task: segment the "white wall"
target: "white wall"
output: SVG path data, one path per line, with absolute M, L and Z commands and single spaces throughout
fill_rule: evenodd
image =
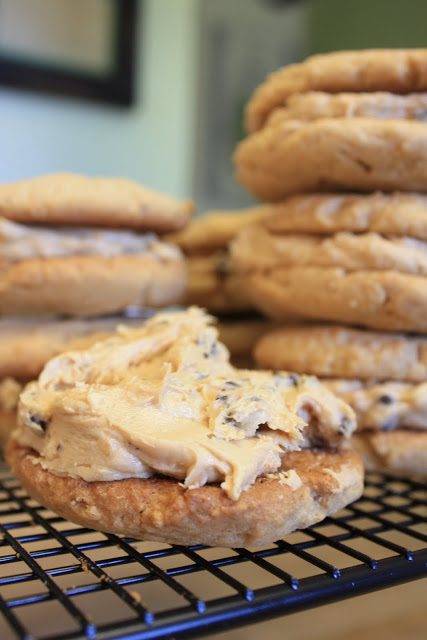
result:
M 180 197 L 191 194 L 193 185 L 194 149 L 194 124 L 196 104 L 196 92 L 199 0 L 144 0 L 140 13 L 137 82 L 138 102 L 130 109 L 123 109 L 69 99 L 60 99 L 0 88 L 0 181 L 8 181 L 52 171 L 72 171 L 95 175 L 118 175 L 128 177 Z

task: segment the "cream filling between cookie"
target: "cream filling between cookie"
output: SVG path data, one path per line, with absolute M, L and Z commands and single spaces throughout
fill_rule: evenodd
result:
M 181 252 L 177 247 L 160 241 L 154 233 L 139 234 L 131 231 L 83 228 L 41 227 L 12 222 L 4 218 L 0 218 L 0 259 L 14 262 L 27 259 L 95 255 L 93 256 L 112 257 L 125 255 L 148 254 L 160 260 L 175 260 L 181 258 Z
M 357 380 L 329 380 L 322 380 L 326 386 L 334 393 L 350 404 L 356 413 L 358 430 L 382 430 L 386 431 L 400 429 L 414 429 L 427 430 L 427 382 L 418 384 L 401 382 L 369 382 Z
M 337 447 L 349 437 L 355 426 L 353 412 L 347 404 L 337 398 L 314 378 L 292 374 L 239 370 L 230 365 L 228 351 L 217 339 L 217 330 L 210 325 L 210 319 L 200 309 L 192 308 L 186 312 L 157 315 L 139 329 L 120 328 L 116 336 L 95 345 L 87 351 L 66 353 L 53 359 L 47 364 L 38 381 L 27 386 L 20 399 L 19 425 L 13 436 L 20 444 L 31 447 L 40 454 L 39 463 L 53 473 L 81 478 L 86 481 L 107 481 L 133 477 L 146 478 L 161 474 L 180 480 L 189 489 L 200 487 L 207 483 L 218 482 L 230 498 L 234 500 L 261 475 L 279 471 L 283 453 L 317 445 Z

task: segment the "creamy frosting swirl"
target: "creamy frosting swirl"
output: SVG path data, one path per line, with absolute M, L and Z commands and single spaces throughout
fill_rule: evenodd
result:
M 113 480 L 132 477 L 145 478 L 160 474 L 178 479 L 189 489 L 200 487 L 207 483 L 218 482 L 231 499 L 235 499 L 261 475 L 278 471 L 283 453 L 313 446 L 339 446 L 355 428 L 354 412 L 344 401 L 337 398 L 314 378 L 293 374 L 240 370 L 230 366 L 228 350 L 217 340 L 217 331 L 210 323 L 211 319 L 199 309 L 192 308 L 184 312 L 158 314 L 139 329 L 121 327 L 113 338 L 98 343 L 89 350 L 64 353 L 47 363 L 38 381 L 27 386 L 20 399 L 19 422 L 15 435 L 17 441 L 38 451 L 40 464 L 53 473 L 81 478 L 86 481 Z

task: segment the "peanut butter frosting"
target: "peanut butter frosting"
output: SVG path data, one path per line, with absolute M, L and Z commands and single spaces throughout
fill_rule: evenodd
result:
M 398 429 L 412 429 L 427 430 L 427 382 L 417 384 L 391 381 L 387 382 L 336 379 L 323 381 L 329 389 L 351 405 L 357 415 L 357 430 L 381 430 L 388 431 Z
M 73 227 L 40 227 L 12 222 L 4 218 L 0 218 L 0 259 L 11 262 L 34 258 L 67 257 L 71 256 L 94 255 L 108 257 L 149 253 L 161 259 L 172 259 L 177 258 L 181 255 L 178 248 L 169 244 L 159 241 L 156 235 L 152 233 L 141 234 L 131 231 Z
M 74 351 L 57 356 L 46 365 L 38 381 L 28 384 L 20 399 L 18 427 L 13 436 L 19 444 L 31 447 L 39 453 L 38 463 L 52 473 L 80 478 L 88 482 L 150 477 L 160 474 L 177 479 L 188 489 L 198 488 L 207 483 L 218 482 L 229 497 L 234 500 L 260 476 L 279 471 L 283 453 L 315 446 L 339 447 L 355 429 L 354 412 L 344 401 L 336 397 L 315 378 L 293 374 L 240 370 L 230 365 L 228 351 L 217 339 L 217 330 L 211 324 L 211 319 L 196 307 L 183 312 L 158 314 L 137 329 L 120 327 L 114 337 L 98 343 L 86 351 Z

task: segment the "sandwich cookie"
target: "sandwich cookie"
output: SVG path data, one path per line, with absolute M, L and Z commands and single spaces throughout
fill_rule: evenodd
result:
M 0 221 L 0 315 L 22 314 L 27 315 L 41 314 L 92 315 L 118 312 L 131 305 L 158 307 L 174 304 L 182 300 L 185 293 L 186 275 L 184 260 L 178 248 L 160 241 L 155 234 L 140 234 L 130 231 L 72 227 L 55 227 L 49 228 L 12 222 L 2 217 Z
M 257 88 L 247 106 L 245 115 L 246 127 L 250 133 L 262 128 L 270 113 L 278 107 L 284 106 L 292 95 L 316 91 L 320 91 L 332 94 L 343 93 L 388 92 L 396 94 L 409 94 L 427 91 L 427 49 L 375 49 L 359 51 L 341 51 L 311 56 L 301 63 L 286 66 L 269 75 L 265 82 Z
M 427 338 L 420 336 L 410 336 L 378 333 L 341 327 L 282 327 L 264 335 L 257 343 L 253 354 L 257 365 L 275 370 L 284 367 L 298 371 L 306 370 L 322 377 L 322 382 L 334 393 L 343 399 L 354 409 L 357 420 L 357 429 L 352 438 L 352 445 L 362 456 L 368 470 L 382 472 L 402 477 L 427 478 Z

